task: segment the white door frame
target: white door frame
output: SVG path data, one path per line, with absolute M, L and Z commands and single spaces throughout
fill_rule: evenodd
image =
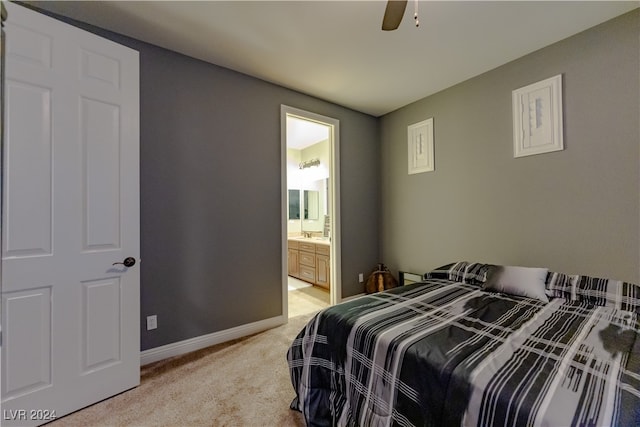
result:
M 329 213 L 330 217 L 331 242 L 330 249 L 330 304 L 334 305 L 341 302 L 341 246 L 339 193 L 340 187 L 339 164 L 339 120 L 307 111 L 281 104 L 281 217 L 282 279 L 282 293 L 283 315 L 284 319 L 288 319 L 288 294 L 287 243 L 287 214 L 288 210 L 287 201 L 288 192 L 287 183 L 287 116 L 315 122 L 329 127 L 330 171 L 330 182 L 331 208 Z

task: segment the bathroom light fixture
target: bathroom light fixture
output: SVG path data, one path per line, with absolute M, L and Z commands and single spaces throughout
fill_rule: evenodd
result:
M 320 165 L 320 161 L 317 157 L 316 159 L 309 160 L 304 162 L 301 162 L 299 165 L 299 169 L 305 169 L 314 166 L 318 166 Z

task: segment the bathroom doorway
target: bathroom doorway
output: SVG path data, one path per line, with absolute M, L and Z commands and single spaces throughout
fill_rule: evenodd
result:
M 282 159 L 282 234 L 283 317 L 287 318 L 318 310 L 326 306 L 335 304 L 341 301 L 339 240 L 340 236 L 339 217 L 339 161 L 339 120 L 283 105 L 281 109 Z

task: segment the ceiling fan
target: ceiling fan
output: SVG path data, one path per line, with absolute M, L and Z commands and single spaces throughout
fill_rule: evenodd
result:
M 397 30 L 402 20 L 407 4 L 407 0 L 389 0 L 387 3 L 382 24 L 382 30 L 387 31 Z M 415 8 L 414 18 L 416 27 L 419 27 L 418 12 L 418 0 L 414 0 Z

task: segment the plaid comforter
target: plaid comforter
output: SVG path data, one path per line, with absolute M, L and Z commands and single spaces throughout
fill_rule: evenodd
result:
M 545 303 L 532 299 L 486 292 L 477 286 L 440 279 L 431 280 L 356 299 L 318 312 L 293 342 L 287 354 L 292 383 L 297 395 L 290 407 L 303 413 L 308 426 L 386 426 L 391 425 L 458 426 L 519 426 L 532 425 L 555 426 L 640 426 L 640 317 L 636 311 L 627 311 L 557 298 Z

